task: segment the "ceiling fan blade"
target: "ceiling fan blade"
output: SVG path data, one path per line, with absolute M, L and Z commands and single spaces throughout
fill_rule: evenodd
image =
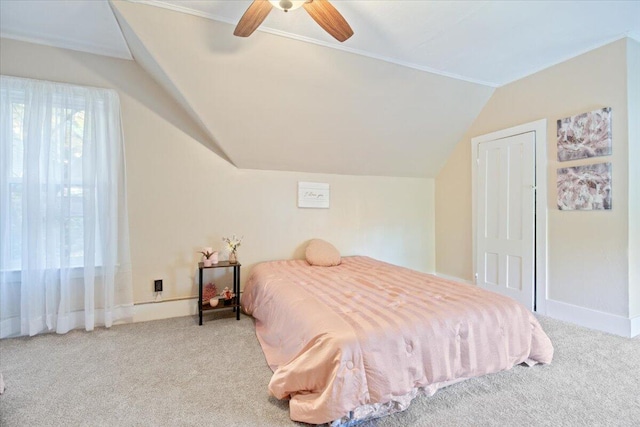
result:
M 354 33 L 350 26 L 341 14 L 326 0 L 312 0 L 303 5 L 304 8 L 309 14 L 322 28 L 339 41 L 343 42 L 353 35 Z
M 245 12 L 238 23 L 234 31 L 234 35 L 241 37 L 249 37 L 255 30 L 265 19 L 273 7 L 271 3 L 267 0 L 254 0 L 253 2 Z

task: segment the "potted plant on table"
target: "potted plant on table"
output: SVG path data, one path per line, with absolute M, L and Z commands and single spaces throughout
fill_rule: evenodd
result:
M 201 251 L 199 251 L 203 256 L 203 266 L 206 267 L 210 267 L 214 264 L 218 264 L 218 253 L 217 251 L 213 251 L 212 248 L 205 248 Z

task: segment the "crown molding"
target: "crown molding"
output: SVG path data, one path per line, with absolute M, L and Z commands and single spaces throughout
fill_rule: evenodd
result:
M 444 71 L 421 65 L 381 55 L 376 54 L 366 51 L 315 39 L 271 28 L 265 26 L 261 26 L 256 30 L 263 32 L 300 41 L 350 53 L 394 64 L 405 67 L 467 82 L 495 88 L 502 85 L 498 83 L 480 80 L 457 74 Z M 217 15 L 195 10 L 182 6 L 166 3 L 160 0 L 126 0 L 132 3 L 138 3 L 170 10 L 204 18 L 236 26 L 238 21 Z
M 127 48 L 125 53 L 118 49 L 113 49 L 103 46 L 82 41 L 63 38 L 40 35 L 27 35 L 10 32 L 4 30 L 0 32 L 0 37 L 10 39 L 31 43 L 71 50 L 84 52 L 98 55 L 111 57 L 128 60 L 133 60 L 133 57 L 125 42 Z

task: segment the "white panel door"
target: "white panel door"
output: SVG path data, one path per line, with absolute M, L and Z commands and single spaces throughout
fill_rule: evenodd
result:
M 477 284 L 483 288 L 509 296 L 521 302 L 529 309 L 534 310 L 535 222 L 535 132 L 529 132 L 500 139 L 480 143 L 478 147 L 476 201 L 476 248 Z

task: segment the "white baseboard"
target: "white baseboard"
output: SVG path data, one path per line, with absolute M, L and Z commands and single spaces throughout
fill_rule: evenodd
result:
M 197 305 L 198 303 L 197 297 L 192 299 L 162 301 L 135 305 L 134 308 L 133 322 L 140 322 L 193 315 L 197 315 L 198 311 Z
M 633 319 L 630 319 L 625 317 L 603 312 L 558 301 L 546 299 L 546 315 L 552 318 L 572 323 L 589 328 L 606 332 L 625 337 L 635 337 L 640 331 L 640 316 Z
M 121 318 L 113 323 L 114 325 L 141 322 L 194 315 L 198 313 L 197 305 L 198 301 L 196 297 L 190 299 L 161 301 L 150 303 L 139 304 L 123 308 L 128 311 L 129 315 L 121 315 Z M 20 336 L 20 319 L 14 317 L 0 322 L 0 339 L 10 337 Z M 84 319 L 84 312 L 73 313 L 74 318 Z M 99 324 L 104 324 L 103 317 L 98 316 Z M 78 326 L 74 324 L 76 329 L 84 329 L 84 326 Z M 44 328 L 42 333 L 56 332 L 54 331 L 45 331 Z M 134 313 L 131 318 L 131 311 Z
M 640 335 L 640 316 L 636 316 L 635 318 L 630 319 L 631 326 L 630 327 L 630 335 L 632 338 Z
M 444 279 L 462 283 L 472 285 L 475 284 L 471 281 L 448 275 L 441 273 L 433 273 L 434 276 L 440 277 Z
M 630 319 L 625 317 L 577 306 L 562 302 L 548 299 L 544 302 L 544 309 L 540 313 L 555 319 L 561 320 L 581 326 L 629 338 L 632 338 L 640 335 L 640 316 L 635 317 Z M 449 280 L 474 285 L 471 281 L 440 273 L 433 273 L 437 276 Z M 543 304 L 537 304 L 539 308 Z
M 546 300 L 546 315 L 552 318 L 625 337 L 634 337 L 640 335 L 640 316 L 631 319 L 578 306 L 554 300 Z M 133 322 L 140 322 L 193 315 L 197 315 L 197 299 L 190 299 L 158 302 L 135 305 L 134 310 Z M 470 281 L 447 275 L 437 273 L 436 276 L 449 280 L 469 284 L 473 284 Z

